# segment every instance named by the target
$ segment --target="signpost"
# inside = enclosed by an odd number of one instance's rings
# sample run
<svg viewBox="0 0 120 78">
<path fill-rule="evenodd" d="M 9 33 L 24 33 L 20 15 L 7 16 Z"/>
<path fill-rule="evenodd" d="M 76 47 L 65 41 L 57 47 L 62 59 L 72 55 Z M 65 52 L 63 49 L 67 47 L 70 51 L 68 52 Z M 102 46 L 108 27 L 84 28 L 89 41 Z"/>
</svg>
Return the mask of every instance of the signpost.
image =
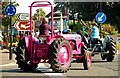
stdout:
<svg viewBox="0 0 120 78">
<path fill-rule="evenodd" d="M 98 23 L 103 24 L 106 20 L 107 17 L 106 16 L 103 12 L 99 12 L 99 14 L 98 12 L 95 18 Z M 102 36 L 101 33 L 101 25 L 100 28 L 100 38 Z"/>
<path fill-rule="evenodd" d="M 14 16 L 16 12 L 16 8 L 11 4 L 11 0 L 10 3 L 10 4 L 6 6 L 5 10 L 5 14 L 10 17 L 10 51 L 9 58 L 11 61 L 12 57 L 12 49 L 11 51 L 12 45 L 12 16 Z"/>
<path fill-rule="evenodd" d="M 99 23 L 104 23 L 106 20 L 106 16 L 103 12 L 99 12 L 96 16 L 96 21 Z"/>
<path fill-rule="evenodd" d="M 30 15 L 29 13 L 20 13 L 18 16 L 19 21 L 20 20 L 31 20 L 29 19 Z"/>
<path fill-rule="evenodd" d="M 30 21 L 26 20 L 18 20 L 20 21 L 16 21 L 16 24 L 15 22 L 14 26 L 18 31 L 30 31 Z M 32 29 L 34 29 L 34 21 L 32 21 L 32 26 L 33 24 Z"/>
<path fill-rule="evenodd" d="M 16 11 L 16 8 L 11 4 L 7 5 L 7 7 L 5 9 L 5 13 L 6 15 L 11 17 L 15 15 Z"/>
</svg>

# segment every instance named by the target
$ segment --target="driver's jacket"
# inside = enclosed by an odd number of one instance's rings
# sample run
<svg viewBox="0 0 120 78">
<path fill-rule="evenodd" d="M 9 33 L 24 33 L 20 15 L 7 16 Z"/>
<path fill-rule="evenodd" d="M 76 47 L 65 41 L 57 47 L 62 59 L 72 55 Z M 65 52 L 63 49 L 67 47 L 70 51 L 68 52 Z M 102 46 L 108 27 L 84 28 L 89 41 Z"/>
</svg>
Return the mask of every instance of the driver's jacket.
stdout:
<svg viewBox="0 0 120 78">
<path fill-rule="evenodd" d="M 97 26 L 93 26 L 92 29 L 91 39 L 92 38 L 100 38 L 99 35 L 99 30 Z"/>
</svg>

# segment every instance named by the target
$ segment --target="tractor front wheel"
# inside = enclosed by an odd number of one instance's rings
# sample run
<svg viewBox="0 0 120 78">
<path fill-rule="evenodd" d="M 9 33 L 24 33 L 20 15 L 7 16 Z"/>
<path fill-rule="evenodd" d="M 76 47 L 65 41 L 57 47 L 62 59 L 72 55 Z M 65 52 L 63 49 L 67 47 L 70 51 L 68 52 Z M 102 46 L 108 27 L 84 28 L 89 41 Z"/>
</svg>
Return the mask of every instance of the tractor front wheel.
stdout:
<svg viewBox="0 0 120 78">
<path fill-rule="evenodd" d="M 87 48 L 82 47 L 83 55 L 84 55 L 83 62 L 84 69 L 86 70 L 90 69 L 91 63 L 91 59 L 92 61 L 91 57 L 92 58 L 90 53 L 85 49 Z"/>
<path fill-rule="evenodd" d="M 47 57 L 49 57 L 49 61 L 51 65 L 51 68 L 54 70 L 52 71 L 59 72 L 67 72 L 67 71 L 69 68 L 71 64 L 71 57 L 72 49 L 70 44 L 69 41 L 68 41 L 63 38 L 59 38 L 55 40 L 54 40 L 52 44 L 50 46 L 50 50 L 49 54 L 51 54 Z"/>
<path fill-rule="evenodd" d="M 101 56 L 102 60 L 105 60 L 107 56 L 107 54 L 103 53 L 101 53 Z"/>
</svg>

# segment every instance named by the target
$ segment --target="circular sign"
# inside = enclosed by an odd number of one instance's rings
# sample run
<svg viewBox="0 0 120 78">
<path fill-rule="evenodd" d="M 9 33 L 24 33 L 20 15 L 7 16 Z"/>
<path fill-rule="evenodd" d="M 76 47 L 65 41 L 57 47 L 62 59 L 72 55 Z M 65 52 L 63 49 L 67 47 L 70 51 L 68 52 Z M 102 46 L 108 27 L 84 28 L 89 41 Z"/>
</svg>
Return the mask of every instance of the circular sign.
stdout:
<svg viewBox="0 0 120 78">
<path fill-rule="evenodd" d="M 99 12 L 96 16 L 96 21 L 99 23 L 104 23 L 105 22 L 107 17 L 106 16 L 103 12 Z"/>
<path fill-rule="evenodd" d="M 14 6 L 11 4 L 7 5 L 7 7 L 5 9 L 5 11 L 6 15 L 11 17 L 16 13 L 16 9 L 15 6 Z"/>
</svg>

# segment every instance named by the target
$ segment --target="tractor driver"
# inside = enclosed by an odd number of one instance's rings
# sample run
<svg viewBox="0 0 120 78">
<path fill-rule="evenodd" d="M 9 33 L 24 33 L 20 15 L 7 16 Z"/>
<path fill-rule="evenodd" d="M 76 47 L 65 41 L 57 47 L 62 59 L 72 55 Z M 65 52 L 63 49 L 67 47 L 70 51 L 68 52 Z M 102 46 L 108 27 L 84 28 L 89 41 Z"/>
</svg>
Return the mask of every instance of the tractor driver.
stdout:
<svg viewBox="0 0 120 78">
<path fill-rule="evenodd" d="M 42 22 L 42 26 L 41 24 L 39 28 L 40 32 L 40 35 L 49 35 L 49 31 L 51 31 L 51 26 L 48 25 L 48 18 L 43 18 Z"/>
<path fill-rule="evenodd" d="M 99 30 L 96 23 L 92 23 L 91 32 L 91 43 L 93 44 L 97 43 L 95 42 L 98 41 L 100 38 L 99 34 Z"/>
</svg>

